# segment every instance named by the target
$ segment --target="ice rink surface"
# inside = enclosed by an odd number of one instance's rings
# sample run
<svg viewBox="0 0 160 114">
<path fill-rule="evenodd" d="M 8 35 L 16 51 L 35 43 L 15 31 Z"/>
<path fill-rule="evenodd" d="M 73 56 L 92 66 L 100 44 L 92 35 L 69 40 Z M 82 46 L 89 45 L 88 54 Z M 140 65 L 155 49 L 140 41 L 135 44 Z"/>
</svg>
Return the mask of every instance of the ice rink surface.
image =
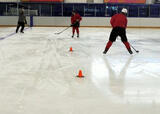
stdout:
<svg viewBox="0 0 160 114">
<path fill-rule="evenodd" d="M 6 37 L 4 37 L 14 32 L 15 28 L 10 28 L 0 28 L 0 97 L 0 114 L 160 114 L 160 44 L 159 29 L 127 29 L 127 34 L 129 42 L 138 50 L 141 52 L 137 54 L 133 49 L 134 54 L 130 55 L 118 37 L 117 41 L 112 46 L 106 55 L 103 55 L 102 53 L 108 40 L 111 28 L 80 28 L 80 38 L 71 38 L 71 28 L 59 35 L 53 34 L 66 28 L 29 28 L 25 30 L 25 34 L 20 33 Z M 81 68 L 83 72 L 84 78 L 77 78 L 76 76 Z M 73 47 L 73 52 L 69 52 L 69 47 Z"/>
</svg>

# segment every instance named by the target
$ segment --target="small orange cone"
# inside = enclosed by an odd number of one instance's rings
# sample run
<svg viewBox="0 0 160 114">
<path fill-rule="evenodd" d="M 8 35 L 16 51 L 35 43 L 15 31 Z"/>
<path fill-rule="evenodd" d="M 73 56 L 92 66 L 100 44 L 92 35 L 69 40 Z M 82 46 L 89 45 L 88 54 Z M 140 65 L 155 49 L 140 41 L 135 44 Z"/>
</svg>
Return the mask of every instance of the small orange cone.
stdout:
<svg viewBox="0 0 160 114">
<path fill-rule="evenodd" d="M 71 46 L 69 51 L 72 52 L 73 50 Z"/>
<path fill-rule="evenodd" d="M 79 72 L 77 76 L 77 77 L 82 78 L 84 77 L 82 73 L 82 70 L 79 70 Z"/>
</svg>

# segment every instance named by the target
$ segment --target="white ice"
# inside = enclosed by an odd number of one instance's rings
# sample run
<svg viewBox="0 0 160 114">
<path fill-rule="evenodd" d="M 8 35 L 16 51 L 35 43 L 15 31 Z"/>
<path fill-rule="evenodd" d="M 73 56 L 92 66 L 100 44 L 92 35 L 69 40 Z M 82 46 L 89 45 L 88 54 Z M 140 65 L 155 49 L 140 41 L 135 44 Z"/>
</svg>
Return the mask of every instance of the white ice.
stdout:
<svg viewBox="0 0 160 114">
<path fill-rule="evenodd" d="M 80 28 L 80 38 L 71 38 L 71 28 L 61 34 L 57 35 L 53 33 L 59 32 L 66 28 L 28 28 L 24 34 L 19 33 L 0 41 L 0 114 L 160 114 L 160 44 L 159 29 L 127 29 L 127 34 L 129 43 L 141 52 L 137 53 L 132 49 L 134 54 L 130 55 L 118 37 L 117 41 L 112 46 L 106 55 L 102 54 L 110 34 L 111 28 Z M 0 37 L 3 37 L 15 31 L 15 28 L 0 28 Z M 77 78 L 76 76 L 81 68 L 84 78 Z M 73 52 L 69 52 L 69 47 L 73 47 Z"/>
</svg>

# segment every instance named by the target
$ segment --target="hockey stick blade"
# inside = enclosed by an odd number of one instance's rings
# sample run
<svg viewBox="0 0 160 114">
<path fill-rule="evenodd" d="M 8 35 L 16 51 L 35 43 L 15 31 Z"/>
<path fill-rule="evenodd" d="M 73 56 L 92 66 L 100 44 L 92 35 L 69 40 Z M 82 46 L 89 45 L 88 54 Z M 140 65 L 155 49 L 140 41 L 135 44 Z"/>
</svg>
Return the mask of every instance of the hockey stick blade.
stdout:
<svg viewBox="0 0 160 114">
<path fill-rule="evenodd" d="M 131 47 L 136 51 L 134 52 L 139 53 L 138 49 L 137 51 L 131 44 Z"/>
<path fill-rule="evenodd" d="M 58 35 L 62 33 L 71 27 L 72 26 L 70 26 L 66 28 L 60 32 L 54 34 Z"/>
</svg>

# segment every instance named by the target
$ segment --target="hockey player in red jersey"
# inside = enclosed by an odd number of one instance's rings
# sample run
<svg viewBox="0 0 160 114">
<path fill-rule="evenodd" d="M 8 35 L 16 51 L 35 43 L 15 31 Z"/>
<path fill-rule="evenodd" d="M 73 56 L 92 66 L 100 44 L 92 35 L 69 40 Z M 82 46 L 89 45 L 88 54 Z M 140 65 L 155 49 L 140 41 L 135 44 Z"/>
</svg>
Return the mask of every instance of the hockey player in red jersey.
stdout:
<svg viewBox="0 0 160 114">
<path fill-rule="evenodd" d="M 113 29 L 112 29 L 109 40 L 107 44 L 103 53 L 104 54 L 106 54 L 109 49 L 114 41 L 116 41 L 116 39 L 119 35 L 121 37 L 121 41 L 123 42 L 127 49 L 130 54 L 133 54 L 132 49 L 131 51 L 130 45 L 127 39 L 126 35 L 127 21 L 127 16 L 126 18 L 127 13 L 127 9 L 125 8 L 124 7 L 121 11 L 121 13 L 113 15 L 110 21 L 111 24 Z"/>
<path fill-rule="evenodd" d="M 82 19 L 80 15 L 75 11 L 73 9 L 71 19 L 72 33 L 72 39 L 74 37 L 75 29 L 77 33 L 77 39 L 79 36 L 79 30 L 80 22 Z"/>
</svg>

